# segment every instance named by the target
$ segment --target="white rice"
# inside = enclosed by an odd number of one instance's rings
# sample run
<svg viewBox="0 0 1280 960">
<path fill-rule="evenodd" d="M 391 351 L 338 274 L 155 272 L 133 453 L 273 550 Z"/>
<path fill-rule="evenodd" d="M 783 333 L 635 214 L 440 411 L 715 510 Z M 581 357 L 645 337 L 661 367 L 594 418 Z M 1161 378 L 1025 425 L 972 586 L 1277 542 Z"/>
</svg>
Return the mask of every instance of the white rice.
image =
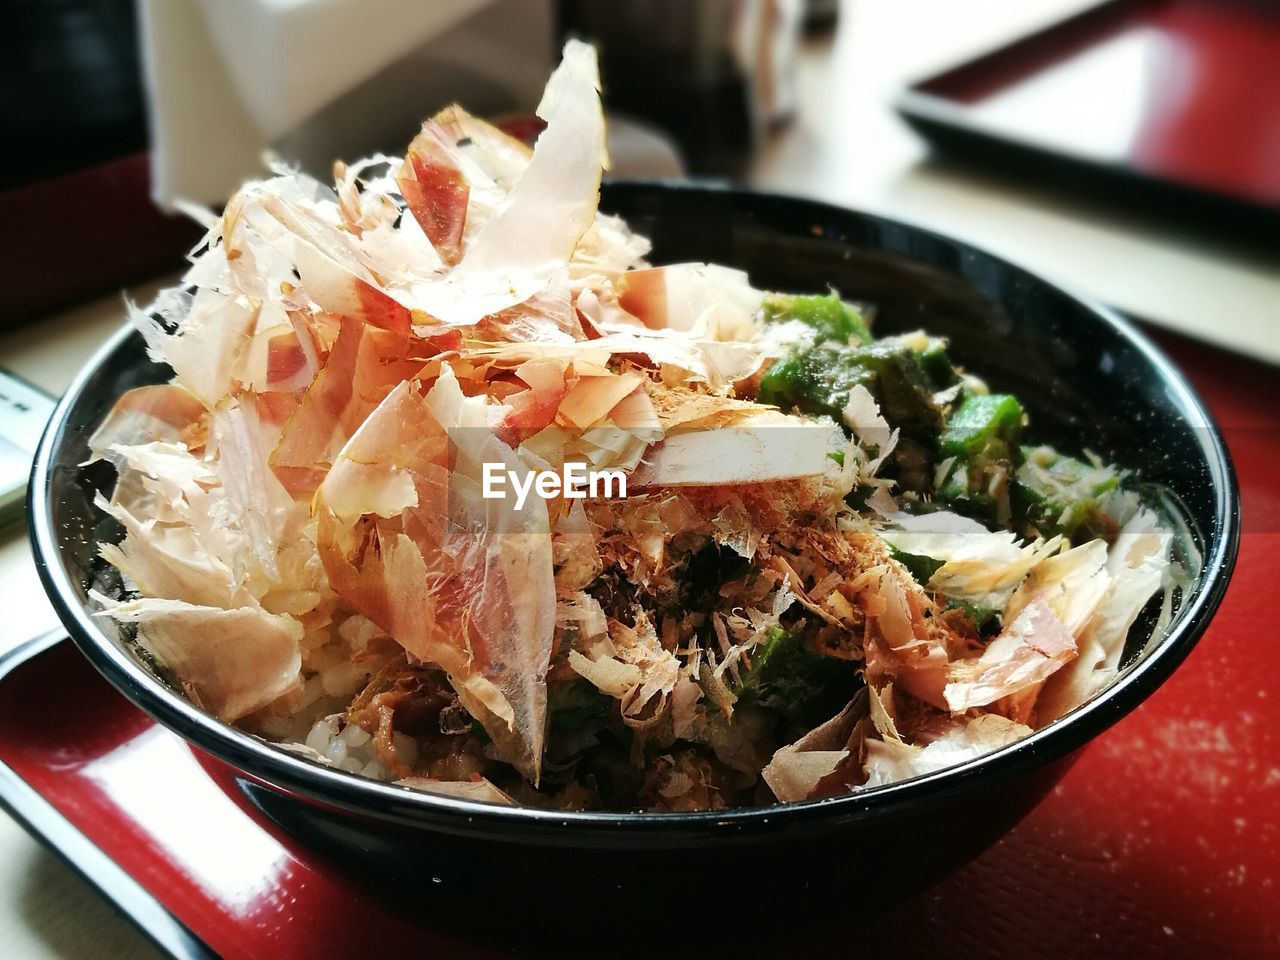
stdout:
<svg viewBox="0 0 1280 960">
<path fill-rule="evenodd" d="M 303 751 L 314 754 L 333 767 L 382 781 L 394 780 L 390 771 L 378 760 L 372 737 L 358 725 L 348 724 L 339 730 L 342 715 L 334 714 L 314 722 L 303 741 L 293 741 Z M 417 745 L 411 736 L 393 732 L 393 741 L 400 759 L 411 767 L 417 757 Z"/>
</svg>

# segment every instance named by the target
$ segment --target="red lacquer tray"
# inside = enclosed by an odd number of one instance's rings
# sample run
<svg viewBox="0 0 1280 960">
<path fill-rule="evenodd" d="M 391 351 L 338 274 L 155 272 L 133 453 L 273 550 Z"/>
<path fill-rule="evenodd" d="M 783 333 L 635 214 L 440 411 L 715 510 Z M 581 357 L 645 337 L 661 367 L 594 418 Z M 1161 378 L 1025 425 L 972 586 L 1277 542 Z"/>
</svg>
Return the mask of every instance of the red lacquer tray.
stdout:
<svg viewBox="0 0 1280 960">
<path fill-rule="evenodd" d="M 913 86 L 899 97 L 898 107 L 908 121 L 942 146 L 965 151 L 987 161 L 1026 168 L 1029 153 L 1040 162 L 1032 166 L 1038 180 L 1075 181 L 1091 177 L 1090 187 L 1114 185 L 1116 192 L 1159 201 L 1182 201 L 1188 212 L 1213 212 L 1229 222 L 1280 228 L 1280 6 L 1270 0 L 1113 0 Z"/>
<path fill-rule="evenodd" d="M 702 905 L 684 917 L 650 918 L 638 904 L 635 917 L 619 918 L 620 936 L 676 944 L 681 923 L 786 924 L 795 931 L 794 956 L 885 956 L 1146 958 L 1260 958 L 1280 955 L 1280 644 L 1271 610 L 1280 570 L 1280 389 L 1272 369 L 1166 336 L 1161 342 L 1192 376 L 1227 435 L 1243 487 L 1244 533 L 1234 579 L 1213 625 L 1183 667 L 1141 708 L 1094 743 L 1051 796 L 1006 838 L 942 884 L 884 915 L 868 916 L 854 903 L 814 903 L 814 913 L 840 912 L 848 926 L 806 942 L 807 917 L 771 916 L 766 904 L 723 911 Z M 217 787 L 182 741 L 156 726 L 107 685 L 67 642 L 35 641 L 0 662 L 0 800 L 174 956 L 349 958 L 404 955 L 481 957 L 511 954 L 511 946 L 433 928 L 415 911 L 382 903 L 351 878 L 253 817 Z M 560 954 L 611 955 L 610 945 L 575 941 L 570 906 L 589 910 L 591 877 L 578 892 L 566 892 L 566 916 L 546 919 L 566 929 Z M 751 955 L 735 943 L 734 958 Z"/>
</svg>

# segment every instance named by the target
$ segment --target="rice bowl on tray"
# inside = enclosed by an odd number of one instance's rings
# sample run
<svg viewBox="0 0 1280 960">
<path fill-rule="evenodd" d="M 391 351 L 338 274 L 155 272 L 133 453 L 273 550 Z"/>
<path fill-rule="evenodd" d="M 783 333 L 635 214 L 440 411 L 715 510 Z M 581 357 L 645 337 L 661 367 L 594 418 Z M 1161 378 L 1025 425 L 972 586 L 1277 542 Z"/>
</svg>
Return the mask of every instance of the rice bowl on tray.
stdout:
<svg viewBox="0 0 1280 960">
<path fill-rule="evenodd" d="M 131 314 L 152 358 L 173 368 L 173 382 L 127 391 L 88 439 L 92 459 L 110 462 L 118 478 L 97 504 L 120 528 L 102 543 L 92 600 L 150 669 L 204 711 L 312 763 L 421 791 L 482 802 L 566 810 L 691 812 L 836 797 L 946 769 L 1019 741 L 1106 690 L 1133 651 L 1163 637 L 1201 568 L 1193 539 L 1157 486 L 1090 453 L 1086 437 L 1067 453 L 1041 442 L 1018 396 L 993 392 L 926 330 L 874 336 L 876 303 L 846 303 L 835 289 L 761 291 L 741 271 L 710 263 L 648 264 L 649 241 L 598 208 L 605 139 L 593 49 L 570 42 L 537 112 L 548 124 L 532 150 L 455 106 L 427 121 L 404 155 L 336 165 L 333 189 L 288 168 L 246 186 L 213 218 L 181 286 Z M 626 480 L 595 495 L 568 482 L 578 467 Z"/>
</svg>

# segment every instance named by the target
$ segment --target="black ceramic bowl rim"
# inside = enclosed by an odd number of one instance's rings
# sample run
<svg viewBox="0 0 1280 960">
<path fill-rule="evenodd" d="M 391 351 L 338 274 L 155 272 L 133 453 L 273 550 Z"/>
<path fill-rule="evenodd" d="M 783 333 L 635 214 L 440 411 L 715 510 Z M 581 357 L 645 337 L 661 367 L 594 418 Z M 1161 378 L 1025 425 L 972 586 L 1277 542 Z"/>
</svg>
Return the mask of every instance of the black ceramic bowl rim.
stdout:
<svg viewBox="0 0 1280 960">
<path fill-rule="evenodd" d="M 1185 598 L 1166 636 L 1094 699 L 1022 740 L 968 762 L 915 778 L 827 799 L 759 807 L 685 813 L 581 812 L 498 805 L 436 795 L 376 781 L 304 760 L 204 713 L 165 685 L 100 630 L 77 597 L 77 590 L 60 558 L 53 516 L 51 467 L 67 433 L 67 418 L 89 381 L 134 332 L 128 326 L 112 337 L 81 370 L 58 404 L 38 448 L 28 495 L 28 516 L 38 571 L 47 593 L 73 640 L 98 670 L 134 704 L 192 744 L 252 778 L 323 806 L 384 822 L 483 839 L 563 846 L 616 848 L 807 836 L 848 824 L 947 800 L 980 784 L 1004 782 L 1072 753 L 1139 705 L 1173 672 L 1194 646 L 1222 599 L 1234 564 L 1239 536 L 1239 501 L 1234 471 L 1218 428 L 1184 378 L 1147 338 L 1114 312 L 1032 274 L 1117 332 L 1147 359 L 1183 415 L 1196 429 L 1214 492 L 1215 528 L 1204 556 L 1199 588 Z M 743 202 L 789 203 L 813 216 L 854 216 L 943 239 L 1021 273 L 1031 274 L 1006 260 L 924 228 L 813 201 L 703 185 L 653 183 L 635 185 L 670 192 L 714 190 Z"/>
</svg>

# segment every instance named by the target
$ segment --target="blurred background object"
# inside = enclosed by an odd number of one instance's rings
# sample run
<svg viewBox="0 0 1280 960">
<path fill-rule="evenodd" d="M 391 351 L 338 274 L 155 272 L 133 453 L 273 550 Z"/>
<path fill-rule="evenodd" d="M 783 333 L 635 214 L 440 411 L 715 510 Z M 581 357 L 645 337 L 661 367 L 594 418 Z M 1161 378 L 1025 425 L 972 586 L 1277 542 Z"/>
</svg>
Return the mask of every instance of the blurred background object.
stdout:
<svg viewBox="0 0 1280 960">
<path fill-rule="evenodd" d="M 1257 0 L 1033 0 L 1016 4 L 947 0 L 167 0 L 43 0 L 8 0 L 0 113 L 11 135 L 0 169 L 0 218 L 19 243 L 0 264 L 0 323 L 42 313 L 177 267 L 199 231 L 182 218 L 164 217 L 148 199 L 148 177 L 162 207 L 182 198 L 217 207 L 241 180 L 261 174 L 264 148 L 324 178 L 333 159 L 401 150 L 420 120 L 454 99 L 533 138 L 532 109 L 565 32 L 599 43 L 615 176 L 713 175 L 917 221 L 1002 253 L 1128 311 L 1206 339 L 1280 362 L 1280 254 L 1274 228 L 1249 229 L 1249 213 L 1220 175 L 1243 169 L 1274 206 L 1280 113 L 1280 3 Z M 1200 207 L 1137 200 L 1167 172 L 1133 161 L 1134 156 L 1186 160 L 1202 174 Z M 1100 166 L 1122 174 L 1116 190 L 1091 175 Z M 934 142 L 932 148 L 894 112 L 895 102 Z"/>
<path fill-rule="evenodd" d="M 137 0 L 66 0 L 10 0 L 6 5 L 0 117 L 8 134 L 0 170 L 0 221 L 16 242 L 0 262 L 0 324 L 37 315 L 177 267 L 202 231 L 185 217 L 167 214 L 176 200 L 219 206 L 242 181 L 264 173 L 263 154 L 268 148 L 324 177 L 336 157 L 357 157 L 378 150 L 400 151 L 424 116 L 456 99 L 483 116 L 531 110 L 553 61 L 551 0 Z"/>
<path fill-rule="evenodd" d="M 5 26 L 0 44 L 3 50 L 5 82 L 0 87 L 0 105 L 8 147 L 0 156 L 0 191 L 99 163 L 146 147 L 145 105 L 138 67 L 138 42 L 133 0 L 8 0 L 5 5 Z"/>
<path fill-rule="evenodd" d="M 941 147 L 963 153 L 998 170 L 1076 188 L 1103 189 L 1117 205 L 1144 203 L 1148 211 L 1167 205 L 1206 228 L 1249 231 L 1273 244 L 1280 231 L 1280 5 L 1252 0 L 1133 0 L 1102 4 L 916 84 L 897 98 L 903 116 Z"/>
<path fill-rule="evenodd" d="M 1245 5 L 1250 15 L 1280 19 L 1280 4 L 1266 0 L 1036 0 L 1015 4 L 944 0 L 842 0 L 835 34 L 803 39 L 797 59 L 797 115 L 787 130 L 765 140 L 746 173 L 752 187 L 806 195 L 926 225 L 965 239 L 1147 321 L 1275 363 L 1280 363 L 1280 243 L 1228 216 L 1210 222 L 1193 213 L 1188 217 L 1168 204 L 1132 204 L 1131 191 L 1102 191 L 1087 177 L 1055 177 L 1041 159 L 994 164 L 921 140 L 892 108 L 901 91 L 1097 7 L 1160 9 Z M 1073 112 L 1101 124 L 1137 95 L 1131 84 L 1151 80 L 1139 73 L 1074 102 Z M 1277 101 L 1271 70 L 1280 62 L 1280 44 L 1271 33 L 1272 56 L 1241 58 L 1225 82 L 1261 91 L 1255 95 Z M 1173 74 L 1181 85 L 1213 82 L 1226 71 L 1221 54 L 1208 66 Z M 1220 121 L 1224 125 L 1249 123 L 1247 109 L 1227 98 Z M 1057 106 L 1042 107 L 1042 121 L 1068 123 Z M 1251 43 L 1262 41 L 1257 30 L 1248 34 Z"/>
<path fill-rule="evenodd" d="M 154 158 L 154 196 L 163 205 L 179 199 L 206 204 L 220 204 L 243 180 L 262 174 L 262 153 L 268 149 L 326 179 L 334 158 L 351 159 L 381 151 L 400 153 L 422 119 L 451 102 L 460 102 L 476 115 L 491 116 L 531 110 L 552 66 L 553 42 L 550 0 L 183 0 L 140 0 Z"/>
<path fill-rule="evenodd" d="M 4 531 L 22 516 L 22 503 L 36 448 L 54 408 L 53 398 L 32 384 L 0 367 L 0 531 Z"/>
<path fill-rule="evenodd" d="M 172 267 L 201 232 L 183 218 L 165 217 L 149 201 L 146 112 L 139 63 L 137 27 L 133 0 L 6 0 L 0 44 L 0 120 L 6 135 L 0 157 L 0 221 L 9 239 L 0 266 L 0 325 L 74 302 Z"/>
<path fill-rule="evenodd" d="M 560 0 L 560 32 L 591 40 L 600 52 L 602 80 L 609 110 L 645 120 L 675 136 L 692 173 L 740 175 L 765 131 L 785 120 L 795 108 L 794 61 L 803 8 L 801 0 Z"/>
</svg>

